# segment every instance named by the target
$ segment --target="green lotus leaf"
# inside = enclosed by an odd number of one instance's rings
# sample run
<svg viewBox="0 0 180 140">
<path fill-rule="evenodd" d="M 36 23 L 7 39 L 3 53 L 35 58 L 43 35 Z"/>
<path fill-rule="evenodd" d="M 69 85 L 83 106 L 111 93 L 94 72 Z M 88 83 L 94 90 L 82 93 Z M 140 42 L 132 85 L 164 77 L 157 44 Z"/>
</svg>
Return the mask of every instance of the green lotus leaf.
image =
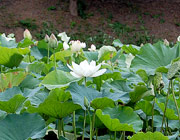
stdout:
<svg viewBox="0 0 180 140">
<path fill-rule="evenodd" d="M 131 91 L 129 94 L 131 101 L 132 102 L 134 103 L 137 102 L 143 98 L 148 96 L 153 95 L 147 87 L 143 85 L 139 85 L 135 86 L 134 91 Z"/>
<path fill-rule="evenodd" d="M 42 59 L 42 58 L 47 55 L 43 54 L 43 50 L 42 52 L 37 48 L 39 47 L 35 46 L 31 48 L 31 55 L 35 57 L 33 58 L 36 58 L 38 60 Z M 47 49 L 45 53 L 47 53 L 48 50 Z"/>
<path fill-rule="evenodd" d="M 23 48 L 28 47 L 35 44 L 34 43 L 34 42 L 27 38 L 24 39 L 20 42 L 18 44 L 18 48 Z"/>
<path fill-rule="evenodd" d="M 37 106 L 38 105 L 33 106 L 33 105 L 28 107 L 28 112 L 35 113 L 35 112 L 40 113 L 42 113 L 54 118 L 59 119 L 65 117 L 69 115 L 74 111 L 81 108 L 79 105 L 75 104 L 71 101 L 67 100 L 71 97 L 70 94 L 69 94 L 65 92 L 61 89 L 54 89 L 56 90 L 52 90 L 47 98 L 41 103 Z"/>
<path fill-rule="evenodd" d="M 41 73 L 45 68 L 45 64 L 42 62 L 35 62 L 33 63 L 28 65 L 28 72 L 30 72 Z"/>
<path fill-rule="evenodd" d="M 93 83 L 96 84 L 96 87 L 99 92 L 104 82 L 102 81 L 104 81 L 111 78 L 114 80 L 122 80 L 121 73 L 118 71 L 114 71 L 112 72 L 107 72 L 104 74 L 100 76 L 93 78 Z"/>
<path fill-rule="evenodd" d="M 104 46 L 99 49 L 98 61 L 101 62 L 104 60 L 109 60 L 115 56 L 117 52 L 115 48 L 111 46 Z"/>
<path fill-rule="evenodd" d="M 22 94 L 22 93 L 18 87 L 12 87 L 14 88 L 10 88 L 0 94 L 0 109 L 8 113 L 18 113 L 21 109 L 23 104 L 26 99 Z"/>
<path fill-rule="evenodd" d="M 120 49 L 123 45 L 122 42 L 118 39 L 117 39 L 113 41 L 113 45 L 116 47 L 120 47 Z"/>
<path fill-rule="evenodd" d="M 14 114 L 10 114 L 6 116 L 6 118 L 0 121 L 0 135 L 2 140 L 19 140 L 36 139 L 41 138 L 45 136 L 46 130 L 45 126 L 45 122 L 40 115 L 36 114 L 29 114 L 25 113 L 20 115 Z"/>
<path fill-rule="evenodd" d="M 98 60 L 98 52 L 96 52 L 84 51 L 84 55 L 88 60 L 90 63 L 93 59 L 94 61 Z"/>
<path fill-rule="evenodd" d="M 136 110 L 140 109 L 148 116 L 152 116 L 152 107 L 153 109 L 152 105 L 153 106 L 149 101 L 143 100 L 145 101 L 141 101 L 136 104 L 135 109 Z M 158 115 L 160 113 L 156 110 L 154 110 L 154 115 Z"/>
<path fill-rule="evenodd" d="M 169 65 L 173 59 L 174 59 L 180 56 L 179 50 L 179 46 L 175 46 L 172 48 L 169 47 L 164 45 L 163 42 L 159 42 L 153 45 L 149 44 L 144 45 L 140 50 L 140 54 L 136 55 L 131 64 L 131 68 L 136 71 L 140 69 L 142 69 L 146 71 L 148 75 L 154 75 L 157 68 L 161 67 L 165 67 Z"/>
<path fill-rule="evenodd" d="M 47 75 L 46 75 L 42 82 L 42 86 L 43 85 L 50 90 L 53 89 L 67 86 L 72 82 L 80 80 L 76 78 L 71 75 L 70 73 L 59 70 L 56 70 L 51 72 Z"/>
<path fill-rule="evenodd" d="M 141 132 L 137 132 L 139 133 L 135 134 L 130 138 L 128 139 L 131 140 L 169 140 L 168 137 L 163 135 L 162 133 L 158 132 L 153 132 L 155 133 L 149 132 L 145 133 Z"/>
<path fill-rule="evenodd" d="M 4 91 L 6 88 L 12 88 L 14 86 L 18 86 L 25 78 L 27 74 L 26 72 L 18 71 L 14 72 L 10 72 L 3 74 L 2 72 L 0 75 L 0 92 Z"/>
<path fill-rule="evenodd" d="M 114 107 L 115 105 L 114 101 L 113 100 L 106 97 L 102 97 L 104 98 L 97 98 L 93 100 L 90 104 L 92 108 L 97 109 L 103 109 L 107 107 Z"/>
<path fill-rule="evenodd" d="M 19 86 L 20 87 L 22 88 L 26 88 L 33 89 L 39 85 L 40 82 L 41 81 L 31 75 L 27 75 L 25 79 L 23 80 Z"/>
<path fill-rule="evenodd" d="M 110 131 L 124 131 L 137 132 L 141 130 L 143 125 L 143 123 L 139 117 L 134 111 L 133 113 L 133 109 L 129 107 L 117 106 L 113 108 L 106 108 L 103 110 L 98 109 L 96 112 L 96 114 L 98 117 L 103 123 Z"/>
<path fill-rule="evenodd" d="M 72 55 L 72 51 L 68 50 L 62 50 L 64 51 L 60 51 L 55 53 L 56 61 L 60 61 L 59 60 L 63 62 L 67 62 L 65 58 L 68 57 L 70 57 Z M 53 60 L 54 62 L 54 55 L 55 54 L 51 55 L 50 60 Z"/>
<path fill-rule="evenodd" d="M 72 99 L 74 103 L 81 105 L 82 108 L 85 109 L 86 109 L 85 105 L 84 104 L 84 100 L 85 96 L 86 98 L 91 105 L 94 109 L 98 109 L 98 108 L 102 109 L 106 107 L 110 107 L 114 106 L 114 101 L 118 100 L 121 96 L 118 94 L 106 92 L 99 92 L 96 90 L 95 89 L 83 86 L 80 86 L 76 83 L 71 83 L 67 89 L 65 90 L 69 91 L 72 96 Z"/>
<path fill-rule="evenodd" d="M 129 84 L 128 82 L 121 80 L 116 80 L 110 83 L 106 82 L 105 82 L 103 86 L 102 85 L 102 89 L 106 89 L 105 90 L 110 92 L 117 93 L 119 94 L 119 98 L 116 99 L 118 100 L 118 99 L 122 102 L 125 103 L 129 102 L 130 98 L 129 97 L 129 92 L 133 90 L 128 86 Z"/>
<path fill-rule="evenodd" d="M 134 45 L 123 45 L 122 48 L 122 50 L 126 52 L 126 53 L 130 53 L 135 56 L 135 55 L 139 54 L 140 47 L 138 47 Z"/>
<path fill-rule="evenodd" d="M 12 48 L 0 47 L 0 53 L 1 51 L 0 60 L 0 64 L 10 68 L 17 67 L 18 67 L 23 58 L 23 54 L 24 55 L 30 52 L 29 48 Z"/>
</svg>

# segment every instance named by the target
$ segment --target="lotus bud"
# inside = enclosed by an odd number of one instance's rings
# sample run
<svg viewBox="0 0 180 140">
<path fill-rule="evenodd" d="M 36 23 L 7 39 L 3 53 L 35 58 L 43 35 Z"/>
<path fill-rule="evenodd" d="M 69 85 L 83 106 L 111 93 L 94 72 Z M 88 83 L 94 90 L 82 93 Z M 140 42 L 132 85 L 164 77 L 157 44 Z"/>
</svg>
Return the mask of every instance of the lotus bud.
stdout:
<svg viewBox="0 0 180 140">
<path fill-rule="evenodd" d="M 180 36 L 178 36 L 177 41 L 180 42 Z"/>
<path fill-rule="evenodd" d="M 141 42 L 140 47 L 143 47 L 145 45 L 142 43 Z"/>
<path fill-rule="evenodd" d="M 87 108 L 89 108 L 89 104 L 88 100 L 84 95 L 84 106 Z"/>
<path fill-rule="evenodd" d="M 96 51 L 96 47 L 93 43 L 91 46 L 92 47 L 87 50 L 91 51 Z"/>
<path fill-rule="evenodd" d="M 164 45 L 169 46 L 169 43 L 167 39 L 164 39 Z"/>
<path fill-rule="evenodd" d="M 44 39 L 46 43 L 48 43 L 50 38 L 48 38 L 50 37 L 46 34 Z"/>
<path fill-rule="evenodd" d="M 27 28 L 24 32 L 24 38 L 26 38 L 30 40 L 32 40 L 32 36 L 29 30 Z"/>
<path fill-rule="evenodd" d="M 49 41 L 49 46 L 52 48 L 57 48 L 58 44 L 57 38 L 56 38 L 54 34 L 51 34 Z"/>
</svg>

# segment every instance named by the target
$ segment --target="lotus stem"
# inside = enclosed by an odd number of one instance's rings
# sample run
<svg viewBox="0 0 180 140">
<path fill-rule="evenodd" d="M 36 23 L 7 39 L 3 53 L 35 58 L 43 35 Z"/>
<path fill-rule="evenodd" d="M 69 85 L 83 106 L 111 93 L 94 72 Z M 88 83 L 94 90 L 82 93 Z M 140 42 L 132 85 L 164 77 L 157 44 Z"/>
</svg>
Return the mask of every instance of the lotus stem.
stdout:
<svg viewBox="0 0 180 140">
<path fill-rule="evenodd" d="M 63 136 L 65 137 L 64 124 L 63 118 L 62 120 L 61 123 L 62 121 L 62 126 Z"/>
<path fill-rule="evenodd" d="M 179 90 L 179 99 L 180 97 L 180 78 L 178 78 L 178 82 Z"/>
<path fill-rule="evenodd" d="M 28 55 L 29 57 L 29 62 L 32 63 L 31 59 L 31 55 L 29 51 Z"/>
<path fill-rule="evenodd" d="M 166 109 L 167 109 L 168 99 L 170 91 L 170 87 L 171 85 L 169 81 L 168 92 L 167 93 L 166 100 L 165 107 L 163 115 L 162 123 L 160 132 L 162 132 L 163 128 L 163 124 L 165 119 Z"/>
<path fill-rule="evenodd" d="M 61 123 L 62 119 L 58 119 L 58 137 L 62 136 L 62 132 L 61 134 L 62 130 L 62 126 Z"/>
<path fill-rule="evenodd" d="M 156 99 L 156 97 L 155 97 L 153 102 L 152 109 L 152 131 L 153 133 L 154 121 L 154 107 Z"/>
<path fill-rule="evenodd" d="M 76 130 L 75 117 L 75 110 L 73 113 L 73 126 L 74 136 L 74 140 L 77 140 L 76 134 Z"/>
<path fill-rule="evenodd" d="M 84 77 L 85 81 L 84 80 L 85 84 L 85 87 L 87 87 L 87 79 L 88 78 Z"/>
<path fill-rule="evenodd" d="M 173 97 L 176 107 L 178 115 L 179 121 L 180 124 L 180 116 L 179 109 L 176 99 L 174 92 L 173 81 L 173 80 L 170 81 L 171 85 L 172 93 Z"/>
<path fill-rule="evenodd" d="M 96 140 L 98 140 L 98 128 L 96 128 Z"/>
<path fill-rule="evenodd" d="M 93 114 L 92 127 L 93 135 L 94 137 L 95 129 L 94 131 L 95 123 L 96 111 L 96 109 L 95 109 Z"/>
<path fill-rule="evenodd" d="M 116 140 L 116 130 L 114 133 L 114 140 Z"/>
<path fill-rule="evenodd" d="M 49 44 L 48 47 L 48 57 L 47 64 L 49 64 Z"/>
<path fill-rule="evenodd" d="M 92 125 L 92 121 L 91 116 L 89 111 L 88 109 L 88 113 L 90 121 L 90 140 L 92 140 L 93 136 Z"/>
<path fill-rule="evenodd" d="M 84 140 L 85 129 L 86 121 L 86 109 L 84 112 L 84 117 L 83 130 L 82 140 Z"/>
<path fill-rule="evenodd" d="M 54 51 L 54 55 L 53 53 L 54 57 L 54 62 L 55 70 L 57 70 L 56 65 L 56 59 L 55 52 L 55 48 Z"/>
</svg>

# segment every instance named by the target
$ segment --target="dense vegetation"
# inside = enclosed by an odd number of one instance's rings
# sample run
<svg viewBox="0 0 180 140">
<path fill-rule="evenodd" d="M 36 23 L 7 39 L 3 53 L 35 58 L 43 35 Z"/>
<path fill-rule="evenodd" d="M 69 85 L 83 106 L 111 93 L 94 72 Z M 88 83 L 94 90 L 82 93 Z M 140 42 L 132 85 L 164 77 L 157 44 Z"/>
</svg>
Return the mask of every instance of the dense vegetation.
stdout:
<svg viewBox="0 0 180 140">
<path fill-rule="evenodd" d="M 153 44 L 146 44 L 140 47 L 139 46 L 122 44 L 119 40 L 114 40 L 112 46 L 103 46 L 97 51 L 94 43 L 90 48 L 86 44 L 79 41 L 73 41 L 64 33 L 60 33 L 57 38 L 53 35 L 44 37 L 45 39 L 38 41 L 34 40 L 27 29 L 24 33 L 24 39 L 17 43 L 12 34 L 8 35 L 2 34 L 0 36 L 0 113 L 0 138 L 4 140 L 25 140 L 36 139 L 40 140 L 47 139 L 57 139 L 62 140 L 71 139 L 93 139 L 104 140 L 109 139 L 114 140 L 118 139 L 123 140 L 127 139 L 132 140 L 142 140 L 146 139 L 155 140 L 172 140 L 179 139 L 180 113 L 179 114 L 180 104 L 180 72 L 180 42 L 178 41 L 171 47 L 167 41 Z"/>
</svg>

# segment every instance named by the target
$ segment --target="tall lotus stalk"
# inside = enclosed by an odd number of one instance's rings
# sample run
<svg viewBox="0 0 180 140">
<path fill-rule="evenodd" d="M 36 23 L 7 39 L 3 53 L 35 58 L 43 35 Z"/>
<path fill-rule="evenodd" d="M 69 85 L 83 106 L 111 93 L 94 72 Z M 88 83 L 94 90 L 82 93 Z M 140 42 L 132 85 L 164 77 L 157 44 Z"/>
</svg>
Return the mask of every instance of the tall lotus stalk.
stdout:
<svg viewBox="0 0 180 140">
<path fill-rule="evenodd" d="M 173 97 L 176 107 L 178 115 L 179 121 L 180 124 L 180 114 L 178 105 L 176 99 L 174 92 L 173 80 L 170 81 L 171 85 L 171 88 Z"/>
<path fill-rule="evenodd" d="M 49 39 L 50 39 L 48 35 L 46 34 L 45 38 L 44 39 L 47 44 L 49 41 Z M 49 47 L 50 49 L 49 44 L 48 45 L 48 58 L 47 63 L 48 65 L 49 63 Z"/>
<path fill-rule="evenodd" d="M 171 83 L 169 82 L 168 90 L 166 98 L 165 109 L 164 110 L 162 122 L 161 127 L 161 131 L 160 129 L 161 133 L 163 129 L 163 125 L 165 120 L 166 109 L 167 111 L 168 98 L 169 96 Z"/>
<path fill-rule="evenodd" d="M 49 43 L 48 44 L 50 48 L 53 48 L 54 52 L 53 51 L 54 59 L 54 66 L 56 71 L 56 63 L 55 50 L 58 46 L 58 42 L 57 39 L 54 34 L 51 34 L 50 38 L 49 39 Z"/>
<path fill-rule="evenodd" d="M 74 140 L 77 140 L 76 132 L 76 128 L 75 117 L 75 110 L 73 113 L 73 126 L 74 136 Z"/>
</svg>

